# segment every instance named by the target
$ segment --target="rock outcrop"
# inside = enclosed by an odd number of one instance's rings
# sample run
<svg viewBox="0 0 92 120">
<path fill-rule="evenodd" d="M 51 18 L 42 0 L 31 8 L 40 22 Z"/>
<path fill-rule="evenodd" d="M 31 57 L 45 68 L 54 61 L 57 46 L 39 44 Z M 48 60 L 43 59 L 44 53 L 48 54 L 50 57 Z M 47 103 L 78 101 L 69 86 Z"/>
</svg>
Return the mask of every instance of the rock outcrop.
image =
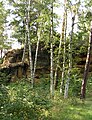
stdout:
<svg viewBox="0 0 92 120">
<path fill-rule="evenodd" d="M 0 71 L 3 71 L 7 73 L 8 75 L 9 73 L 11 77 L 11 81 L 15 81 L 18 78 L 22 78 L 23 76 L 28 77 L 30 73 L 29 67 L 28 52 L 26 52 L 25 57 L 25 59 L 23 63 L 22 62 L 23 49 L 12 49 L 14 50 L 9 50 L 5 55 L 3 59 L 3 63 L 1 64 L 0 65 Z M 50 66 L 50 55 L 47 49 L 40 45 L 39 51 L 38 54 L 37 66 L 36 71 L 36 78 L 39 78 L 40 74 L 42 76 L 48 74 L 49 74 Z M 78 59 L 76 67 L 80 69 L 82 73 L 83 73 L 85 65 L 86 59 L 86 55 L 81 55 L 76 57 L 78 57 Z M 34 62 L 35 52 L 35 48 L 33 48 L 32 55 L 33 60 Z M 90 72 L 92 72 L 92 55 L 91 57 Z"/>
<path fill-rule="evenodd" d="M 21 77 L 26 76 L 27 69 L 29 65 L 28 61 L 24 61 L 24 63 L 21 62 L 23 51 L 23 49 L 12 49 L 14 50 L 10 50 L 4 55 L 3 62 L 0 66 L 0 71 L 3 71 L 9 74 L 10 74 L 11 78 L 11 81 L 15 81 L 17 77 L 18 78 L 23 78 Z"/>
<path fill-rule="evenodd" d="M 28 77 L 30 73 L 29 67 L 28 52 L 26 52 L 25 57 L 25 59 L 23 63 L 22 62 L 23 49 L 12 49 L 14 50 L 10 50 L 4 55 L 3 62 L 4 63 L 0 64 L 0 71 L 3 71 L 9 74 L 10 74 L 11 78 L 11 81 L 14 81 L 18 78 L 22 78 L 23 76 Z M 49 72 L 49 66 L 48 68 L 49 64 L 49 54 L 46 49 L 39 48 L 38 59 L 37 63 L 36 76 L 37 77 L 40 75 L 42 75 L 47 72 L 48 74 Z M 35 51 L 34 49 L 32 52 L 33 61 L 34 61 Z"/>
</svg>

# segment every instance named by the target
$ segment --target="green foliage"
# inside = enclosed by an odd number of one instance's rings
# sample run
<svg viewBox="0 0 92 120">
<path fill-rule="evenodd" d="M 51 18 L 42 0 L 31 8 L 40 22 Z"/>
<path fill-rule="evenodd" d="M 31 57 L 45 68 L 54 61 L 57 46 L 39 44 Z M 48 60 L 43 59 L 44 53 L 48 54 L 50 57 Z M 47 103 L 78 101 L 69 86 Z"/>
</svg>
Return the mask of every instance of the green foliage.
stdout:
<svg viewBox="0 0 92 120">
<path fill-rule="evenodd" d="M 10 83 L 10 84 L 6 86 L 2 85 L 0 87 L 0 119 L 3 120 L 91 120 L 92 118 L 92 103 L 91 105 L 92 98 L 90 97 L 91 91 L 92 85 L 91 87 L 92 82 L 92 78 L 89 79 L 88 85 L 89 91 L 88 89 L 89 96 L 86 97 L 88 97 L 84 103 L 79 99 L 76 97 L 72 97 L 68 99 L 67 100 L 62 97 L 61 96 L 59 92 L 55 92 L 55 96 L 54 100 L 51 100 L 49 96 L 49 83 L 48 79 L 43 78 L 39 80 L 41 81 L 35 85 L 34 89 L 32 89 L 30 83 L 26 81 L 26 79 L 19 80 L 14 83 Z M 77 69 L 72 72 L 76 73 Z"/>
<path fill-rule="evenodd" d="M 1 109 L 0 115 L 1 114 L 0 118 L 4 120 L 11 120 L 9 119 L 16 120 L 36 120 L 40 119 L 43 120 L 47 119 L 48 120 L 48 117 L 50 113 L 49 112 L 49 108 L 51 107 L 51 103 L 47 96 L 45 92 L 42 91 L 44 90 L 38 87 L 40 86 L 37 86 L 33 89 L 35 90 L 31 89 L 31 87 L 30 83 L 23 80 L 19 81 L 18 83 L 18 81 L 14 83 L 12 83 L 6 87 L 3 88 L 3 93 L 1 89 L 1 92 L 3 94 L 0 94 L 1 95 L 0 97 L 2 98 L 0 103 L 2 103 L 0 107 Z M 5 91 L 4 88 L 7 88 Z M 3 97 L 4 96 L 6 97 Z"/>
<path fill-rule="evenodd" d="M 82 79 L 80 77 L 80 71 L 78 69 L 74 68 L 72 70 L 70 84 L 70 89 L 69 90 L 70 96 L 78 96 L 76 97 L 80 96 L 81 85 Z"/>
<path fill-rule="evenodd" d="M 73 98 L 71 99 L 65 100 L 61 99 L 61 101 L 57 100 L 60 102 L 55 102 L 54 108 L 52 108 L 52 116 L 51 120 L 91 120 L 92 118 L 92 110 L 91 106 L 92 108 L 91 101 L 87 100 L 86 100 L 84 104 L 80 99 Z"/>
<path fill-rule="evenodd" d="M 8 91 L 7 87 L 3 86 L 5 85 L 0 85 L 0 110 L 2 110 L 4 106 L 8 101 L 9 99 L 8 98 L 8 94 L 7 89 Z"/>
<path fill-rule="evenodd" d="M 36 1 L 31 1 L 30 12 L 30 31 L 31 43 L 36 43 L 37 39 L 37 29 L 40 29 L 41 32 L 40 41 L 43 41 L 48 43 L 50 38 L 49 39 L 50 33 L 50 25 L 51 9 L 51 2 L 53 1 L 49 0 L 47 1 L 41 0 L 43 1 L 34 0 Z M 14 14 L 13 15 L 15 16 L 13 20 L 11 21 L 10 25 L 12 25 L 14 30 L 13 35 L 12 33 L 12 37 L 18 39 L 19 42 L 24 43 L 25 39 L 26 29 L 25 24 L 26 26 L 26 21 L 27 11 L 28 3 L 24 0 L 20 0 L 15 2 L 10 0 L 9 1 L 10 5 L 14 7 L 14 9 L 12 10 L 10 10 L 10 15 Z M 56 14 L 54 12 L 54 29 L 55 29 L 58 23 L 58 18 Z M 55 4 L 57 4 L 57 0 L 56 2 L 54 1 Z"/>
<path fill-rule="evenodd" d="M 8 84 L 8 83 L 10 79 L 10 74 L 9 74 L 5 72 L 1 72 L 0 70 L 0 85 L 3 84 L 4 85 Z"/>
<path fill-rule="evenodd" d="M 10 47 L 8 43 L 7 42 L 7 36 L 8 38 L 6 31 L 5 30 L 5 26 L 7 22 L 6 20 L 8 13 L 9 12 L 5 10 L 4 1 L 0 1 L 0 48 L 1 50 L 5 48 L 9 48 Z"/>
</svg>

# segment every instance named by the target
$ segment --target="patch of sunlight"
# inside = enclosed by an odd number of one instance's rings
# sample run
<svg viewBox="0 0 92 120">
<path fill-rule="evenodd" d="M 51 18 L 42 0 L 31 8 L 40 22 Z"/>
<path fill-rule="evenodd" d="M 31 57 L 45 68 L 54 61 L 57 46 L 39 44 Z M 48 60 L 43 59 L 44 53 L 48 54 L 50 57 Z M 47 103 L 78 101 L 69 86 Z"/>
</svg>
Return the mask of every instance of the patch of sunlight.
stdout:
<svg viewBox="0 0 92 120">
<path fill-rule="evenodd" d="M 74 108 L 72 107 L 70 107 L 70 110 L 74 110 Z"/>
<path fill-rule="evenodd" d="M 74 114 L 74 119 L 78 120 L 82 120 L 82 116 L 78 114 Z"/>
<path fill-rule="evenodd" d="M 74 108 L 76 107 L 70 107 L 70 111 L 71 110 L 81 111 L 82 108 L 76 108 L 78 107 Z"/>
<path fill-rule="evenodd" d="M 81 111 L 82 108 L 76 108 L 77 111 Z"/>
<path fill-rule="evenodd" d="M 90 82 L 89 85 L 92 85 L 92 82 Z"/>
<path fill-rule="evenodd" d="M 15 90 L 12 89 L 8 91 L 8 95 L 9 95 L 11 101 L 14 101 L 16 99 L 17 93 Z"/>
<path fill-rule="evenodd" d="M 46 115 L 44 116 L 48 117 L 50 113 L 48 113 L 50 112 L 44 109 L 41 110 L 43 111 L 42 115 Z"/>
<path fill-rule="evenodd" d="M 92 115 L 92 110 L 89 110 L 86 112 L 90 115 Z"/>
<path fill-rule="evenodd" d="M 85 112 L 86 111 L 82 112 L 82 115 L 92 115 L 92 110 L 88 110 Z"/>
</svg>

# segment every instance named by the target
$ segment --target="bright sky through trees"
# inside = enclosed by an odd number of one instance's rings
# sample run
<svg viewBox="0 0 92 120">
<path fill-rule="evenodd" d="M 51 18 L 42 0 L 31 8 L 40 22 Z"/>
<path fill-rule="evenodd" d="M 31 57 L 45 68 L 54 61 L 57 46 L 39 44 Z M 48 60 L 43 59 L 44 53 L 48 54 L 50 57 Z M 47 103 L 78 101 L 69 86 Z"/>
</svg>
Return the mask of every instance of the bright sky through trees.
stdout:
<svg viewBox="0 0 92 120">
<path fill-rule="evenodd" d="M 13 48 L 20 48 L 21 46 L 17 41 L 16 39 L 12 39 L 11 36 L 11 35 L 13 31 L 12 26 L 9 26 L 9 24 L 12 19 L 14 19 L 15 16 L 13 15 L 11 15 L 7 17 L 7 19 L 9 22 L 7 25 L 7 28 L 6 28 L 8 35 L 8 40 L 13 42 L 12 47 Z M 58 8 L 54 8 L 54 12 L 57 13 L 60 19 L 59 22 L 59 24 L 56 30 L 60 33 L 61 33 L 62 20 L 63 16 L 63 6 L 64 0 L 62 2 L 62 4 L 60 0 L 59 0 L 60 4 L 59 8 L 57 7 Z M 67 33 L 70 34 L 68 33 L 72 30 L 70 30 L 71 24 L 71 17 L 72 19 L 70 12 L 68 15 L 68 22 L 67 26 L 68 24 L 67 28 L 68 26 Z M 7 5 L 7 0 L 6 3 L 5 8 L 8 9 L 8 8 L 12 10 L 13 10 L 15 9 L 11 6 Z M 78 0 L 71 0 L 71 3 L 74 4 L 78 2 Z M 75 28 L 74 31 L 77 31 L 77 25 L 76 23 Z M 75 20 L 77 23 L 77 18 L 76 16 Z M 3 0 L 0 0 L 1 1 Z"/>
</svg>

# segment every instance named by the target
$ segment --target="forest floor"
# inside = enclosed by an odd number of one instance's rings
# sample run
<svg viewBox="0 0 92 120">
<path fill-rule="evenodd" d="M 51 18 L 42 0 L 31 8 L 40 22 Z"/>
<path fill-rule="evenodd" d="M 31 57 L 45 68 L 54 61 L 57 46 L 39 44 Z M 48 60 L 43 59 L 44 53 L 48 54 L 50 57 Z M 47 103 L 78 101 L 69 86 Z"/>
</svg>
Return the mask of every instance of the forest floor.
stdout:
<svg viewBox="0 0 92 120">
<path fill-rule="evenodd" d="M 43 82 L 39 84 L 39 82 L 33 89 L 30 87 L 30 83 L 24 80 L 22 81 L 18 81 L 14 83 L 10 83 L 9 85 L 2 86 L 0 89 L 0 120 L 92 120 L 92 87 L 91 83 L 88 87 L 87 91 L 87 95 L 85 101 L 80 100 L 78 97 L 69 97 L 68 99 L 64 99 L 59 93 L 58 90 L 55 94 L 55 96 L 54 100 L 50 99 L 49 92 L 49 81 L 46 82 L 44 79 Z"/>
<path fill-rule="evenodd" d="M 72 97 L 71 99 L 71 97 L 67 99 L 66 99 L 61 98 L 61 101 L 59 96 L 58 102 L 56 99 L 55 103 L 55 107 L 53 107 L 52 112 L 52 116 L 53 116 L 52 120 L 92 120 L 92 83 L 88 83 L 86 97 L 87 98 L 83 101 L 79 99 L 81 98 Z"/>
<path fill-rule="evenodd" d="M 57 102 L 56 101 L 55 106 L 52 110 L 52 116 L 53 116 L 52 120 L 92 120 L 92 98 L 88 98 L 84 101 L 81 101 L 80 99 L 73 98 L 73 99 L 64 100 L 64 99 L 60 101 L 62 102 Z"/>
</svg>

